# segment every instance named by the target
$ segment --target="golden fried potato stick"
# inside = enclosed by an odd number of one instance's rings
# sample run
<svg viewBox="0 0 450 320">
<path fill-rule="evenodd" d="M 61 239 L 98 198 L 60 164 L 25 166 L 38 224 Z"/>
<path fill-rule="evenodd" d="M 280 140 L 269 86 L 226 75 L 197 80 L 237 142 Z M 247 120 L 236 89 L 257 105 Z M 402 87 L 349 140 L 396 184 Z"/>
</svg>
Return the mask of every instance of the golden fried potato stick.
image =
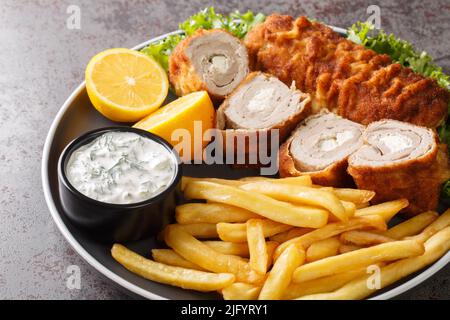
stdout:
<svg viewBox="0 0 450 320">
<path fill-rule="evenodd" d="M 330 276 L 325 277 L 303 282 L 298 284 L 292 282 L 285 291 L 282 298 L 286 300 L 291 300 L 305 295 L 309 295 L 333 291 L 343 286 L 349 282 L 363 275 L 367 274 L 367 267 L 360 267 L 346 272 Z"/>
<path fill-rule="evenodd" d="M 219 290 L 232 284 L 235 280 L 235 276 L 230 273 L 213 273 L 170 266 L 146 259 L 123 246 L 119 244 L 114 244 L 111 250 L 111 253 L 114 259 L 130 271 L 146 279 L 183 288 L 206 292 Z"/>
<path fill-rule="evenodd" d="M 320 186 L 313 186 L 315 187 L 324 190 L 332 192 L 341 200 L 354 203 L 359 205 L 369 203 L 370 200 L 375 196 L 375 192 L 373 191 L 359 189 L 343 188 L 324 187 Z"/>
<path fill-rule="evenodd" d="M 245 258 L 249 258 L 249 251 L 248 244 L 244 242 L 240 243 L 229 242 L 223 241 L 203 241 L 203 243 L 216 251 L 217 251 L 223 254 L 234 255 L 239 256 Z"/>
<path fill-rule="evenodd" d="M 249 263 L 251 268 L 257 272 L 264 275 L 267 271 L 268 263 L 269 259 L 267 249 L 263 227 L 263 222 L 259 219 L 251 219 L 246 222 L 247 232 L 247 241 L 249 249 L 250 257 Z"/>
<path fill-rule="evenodd" d="M 166 228 L 165 237 L 166 244 L 180 255 L 189 261 L 207 270 L 219 273 L 223 272 L 235 274 L 237 281 L 251 283 L 260 283 L 264 278 L 264 276 L 258 274 L 251 269 L 248 263 L 244 262 L 240 257 L 222 254 L 216 251 L 195 238 L 180 227 L 180 225 L 170 225 Z"/>
<path fill-rule="evenodd" d="M 340 200 L 345 210 L 346 214 L 346 216 L 350 218 L 353 217 L 356 211 L 356 205 L 352 202 L 341 200 Z"/>
<path fill-rule="evenodd" d="M 406 237 L 415 235 L 422 231 L 426 227 L 431 223 L 436 220 L 439 216 L 436 212 L 431 211 L 427 211 L 409 219 L 379 234 L 395 239 L 402 239 Z"/>
<path fill-rule="evenodd" d="M 420 255 L 424 253 L 424 249 L 423 244 L 415 240 L 404 240 L 400 241 L 395 241 L 357 250 L 335 256 L 322 259 L 299 267 L 295 271 L 293 275 L 293 281 L 298 283 L 348 271 L 355 267 L 366 266 L 377 263 L 391 261 Z"/>
<path fill-rule="evenodd" d="M 415 236 L 407 238 L 408 239 L 413 239 L 418 240 L 424 242 L 427 240 L 436 233 L 441 230 L 449 226 L 450 226 L 450 209 L 448 209 L 442 214 L 419 234 Z"/>
<path fill-rule="evenodd" d="M 306 249 L 314 242 L 335 236 L 347 231 L 359 229 L 365 229 L 386 230 L 387 228 L 385 221 L 380 215 L 373 215 L 371 216 L 365 216 L 352 218 L 347 222 L 341 222 L 331 223 L 323 227 L 296 238 L 294 238 L 279 245 L 275 252 L 274 259 L 276 259 L 287 246 L 293 243 L 297 243 Z"/>
<path fill-rule="evenodd" d="M 293 177 L 281 178 L 277 179 L 273 178 L 267 178 L 258 176 L 254 177 L 250 177 L 242 178 L 238 180 L 225 179 L 215 178 L 198 178 L 183 176 L 181 183 L 181 191 L 184 191 L 188 183 L 194 181 L 203 181 L 232 186 L 239 186 L 245 184 L 249 182 L 258 181 L 266 181 L 275 182 L 281 184 L 287 184 L 308 186 L 312 186 L 312 181 L 309 176 L 305 175 L 306 176 Z"/>
<path fill-rule="evenodd" d="M 247 227 L 245 223 L 218 223 L 216 226 L 218 235 L 221 240 L 229 242 L 239 243 L 243 242 L 247 242 Z M 292 229 L 292 226 L 275 222 L 271 220 L 267 219 L 262 219 L 264 237 L 270 237 L 276 234 Z"/>
<path fill-rule="evenodd" d="M 236 186 L 240 186 L 240 185 L 245 183 L 238 180 L 225 179 L 215 178 L 198 178 L 183 176 L 181 180 L 181 191 L 184 191 L 189 183 L 195 181 L 202 181 L 215 183 L 225 185 Z"/>
<path fill-rule="evenodd" d="M 450 249 L 450 227 L 446 227 L 435 234 L 425 242 L 425 254 L 418 256 L 400 260 L 387 265 L 381 268 L 380 278 L 381 282 L 381 289 L 386 287 L 395 282 L 433 263 L 447 253 Z M 341 288 L 333 292 L 303 296 L 298 299 L 305 300 L 350 300 L 363 299 L 373 294 L 376 290 L 370 288 L 367 284 L 368 275 L 364 275 L 350 282 Z"/>
<path fill-rule="evenodd" d="M 359 246 L 368 246 L 395 241 L 396 239 L 391 238 L 384 235 L 371 232 L 367 231 L 354 230 L 352 231 L 345 232 L 340 235 L 340 241 L 345 244 L 353 244 Z"/>
<path fill-rule="evenodd" d="M 364 248 L 364 247 L 356 245 L 350 244 L 341 244 L 341 246 L 339 248 L 339 253 L 341 254 L 357 250 Z"/>
<path fill-rule="evenodd" d="M 283 293 L 290 283 L 292 278 L 293 271 L 299 266 L 304 263 L 305 257 L 305 252 L 301 247 L 295 244 L 292 244 L 286 248 L 279 258 L 274 264 L 262 288 L 258 300 L 278 300 L 282 298 Z"/>
<path fill-rule="evenodd" d="M 297 237 L 301 236 L 314 230 L 316 229 L 308 228 L 299 228 L 295 227 L 283 232 L 274 235 L 270 237 L 270 240 L 275 241 L 279 243 L 282 243 Z"/>
<path fill-rule="evenodd" d="M 370 206 L 370 203 L 368 202 L 363 202 L 365 203 L 355 204 L 356 208 L 357 209 L 361 209 L 366 208 Z"/>
<path fill-rule="evenodd" d="M 191 224 L 182 224 L 184 225 L 179 224 L 180 228 L 182 228 L 187 232 L 193 236 L 197 238 L 204 239 L 215 239 L 219 237 L 217 231 L 216 224 L 204 223 L 193 223 Z M 165 233 L 167 227 L 166 227 L 157 235 L 157 239 L 158 241 L 162 242 L 164 241 Z"/>
<path fill-rule="evenodd" d="M 204 271 L 206 270 L 197 265 L 185 259 L 181 256 L 171 249 L 151 249 L 153 259 L 157 262 L 173 266 L 197 270 Z"/>
<path fill-rule="evenodd" d="M 328 257 L 337 255 L 339 252 L 339 248 L 342 244 L 337 236 L 315 242 L 311 244 L 308 248 L 306 252 L 306 261 L 311 262 L 322 259 Z"/>
<path fill-rule="evenodd" d="M 218 236 L 217 229 L 215 224 L 205 223 L 196 223 L 194 224 L 188 224 L 180 225 L 180 229 L 181 228 L 188 233 L 197 238 L 204 239 L 218 238 Z"/>
<path fill-rule="evenodd" d="M 249 258 L 250 255 L 248 245 L 247 243 L 237 243 L 221 241 L 203 241 L 203 243 L 220 253 L 225 254 L 238 256 L 244 258 Z M 268 267 L 270 267 L 273 259 L 273 254 L 279 243 L 275 241 L 266 241 L 267 254 L 269 259 L 268 262 Z"/>
<path fill-rule="evenodd" d="M 268 258 L 267 265 L 267 271 L 272 266 L 274 259 L 274 253 L 279 244 L 278 242 L 274 241 L 266 241 L 267 253 Z"/>
<path fill-rule="evenodd" d="M 279 184 L 275 182 L 261 181 L 257 181 L 239 186 L 241 189 L 252 192 L 263 194 L 277 200 L 288 202 L 295 204 L 317 206 L 328 210 L 341 221 L 347 221 L 349 217 L 344 207 L 339 199 L 331 192 L 313 188 L 301 186 L 293 185 Z"/>
<path fill-rule="evenodd" d="M 355 216 L 378 215 L 382 216 L 388 223 L 392 218 L 394 216 L 402 209 L 408 207 L 409 203 L 407 199 L 397 199 L 399 200 L 390 201 L 375 205 L 360 209 L 356 210 Z"/>
<path fill-rule="evenodd" d="M 220 292 L 223 296 L 224 300 L 254 300 L 258 299 L 259 294 L 261 290 L 261 286 L 258 286 L 246 283 L 239 282 L 235 282 L 229 286 L 222 289 Z"/>
<path fill-rule="evenodd" d="M 193 181 L 187 184 L 184 194 L 187 199 L 204 199 L 216 202 L 224 203 L 237 206 L 249 210 L 274 221 L 300 227 L 320 228 L 326 224 L 328 219 L 328 211 L 322 209 L 309 206 L 304 206 L 294 205 L 273 199 L 267 196 L 260 194 L 243 190 L 239 188 L 202 181 Z"/>
<path fill-rule="evenodd" d="M 255 218 L 259 218 L 259 216 L 247 210 L 234 206 L 218 203 L 188 203 L 176 207 L 175 212 L 176 221 L 181 224 L 208 223 L 216 224 L 220 222 L 226 222 L 230 223 L 239 222 L 245 222 L 250 219 Z"/>
<path fill-rule="evenodd" d="M 312 185 L 312 181 L 310 176 L 308 175 L 304 175 L 295 177 L 275 178 L 268 178 L 259 176 L 251 177 L 245 177 L 238 180 L 244 182 L 246 183 L 259 181 L 260 182 L 274 182 L 280 184 L 300 185 L 301 186 L 311 187 Z"/>
</svg>

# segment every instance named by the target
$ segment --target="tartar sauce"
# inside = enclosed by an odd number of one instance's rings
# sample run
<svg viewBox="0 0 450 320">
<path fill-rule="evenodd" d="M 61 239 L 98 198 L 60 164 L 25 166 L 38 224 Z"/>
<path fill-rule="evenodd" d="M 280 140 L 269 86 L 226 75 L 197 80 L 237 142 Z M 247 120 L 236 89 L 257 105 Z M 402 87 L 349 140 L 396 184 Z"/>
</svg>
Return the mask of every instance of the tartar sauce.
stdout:
<svg viewBox="0 0 450 320">
<path fill-rule="evenodd" d="M 170 151 L 160 144 L 152 140 L 131 132 L 117 132 L 104 133 L 88 144 L 82 146 L 72 153 L 66 167 L 66 174 L 71 184 L 80 192 L 90 198 L 107 203 L 119 204 L 137 203 L 152 198 L 166 189 L 174 178 L 176 161 Z"/>
</svg>

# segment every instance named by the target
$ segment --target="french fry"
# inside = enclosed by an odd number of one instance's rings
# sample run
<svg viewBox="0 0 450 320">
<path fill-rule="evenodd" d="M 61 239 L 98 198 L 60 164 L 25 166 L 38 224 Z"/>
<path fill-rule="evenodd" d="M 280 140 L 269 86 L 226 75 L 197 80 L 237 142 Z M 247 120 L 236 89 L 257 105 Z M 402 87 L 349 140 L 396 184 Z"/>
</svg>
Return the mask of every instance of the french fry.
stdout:
<svg viewBox="0 0 450 320">
<path fill-rule="evenodd" d="M 319 293 L 330 292 L 340 288 L 349 282 L 367 273 L 367 267 L 359 267 L 346 272 L 330 276 L 325 277 L 303 282 L 298 284 L 292 282 L 287 288 L 284 293 L 282 298 L 286 300 L 291 300 L 306 295 L 310 295 Z"/>
<path fill-rule="evenodd" d="M 305 252 L 299 245 L 294 244 L 289 246 L 285 250 L 274 264 L 262 288 L 258 300 L 278 300 L 282 298 L 283 293 L 291 281 L 293 271 L 305 261 Z"/>
<path fill-rule="evenodd" d="M 223 254 L 233 255 L 238 256 L 244 258 L 248 258 L 250 257 L 248 245 L 247 243 L 236 243 L 221 241 L 203 241 L 203 243 L 215 250 Z M 274 251 L 280 243 L 273 241 L 267 241 L 266 244 L 268 260 L 267 265 L 269 269 L 272 264 Z"/>
<path fill-rule="evenodd" d="M 356 206 L 353 202 L 343 201 L 345 200 L 340 200 L 345 210 L 346 214 L 346 216 L 350 218 L 353 217 L 356 211 Z"/>
<path fill-rule="evenodd" d="M 245 258 L 249 258 L 249 251 L 248 244 L 243 242 L 244 243 L 237 243 L 221 241 L 203 241 L 204 244 L 213 249 L 223 254 L 240 256 L 241 257 Z"/>
<path fill-rule="evenodd" d="M 144 278 L 154 281 L 179 287 L 186 289 L 191 289 L 204 292 L 211 291 L 216 291 L 227 287 L 233 283 L 235 279 L 234 275 L 230 273 L 213 273 L 170 266 L 146 259 L 123 246 L 115 243 L 110 251 L 114 259 L 130 271 Z"/>
<path fill-rule="evenodd" d="M 180 229 L 181 228 L 191 235 L 197 238 L 203 239 L 207 239 L 218 238 L 218 236 L 217 229 L 215 224 L 205 223 L 197 223 L 193 224 L 188 224 L 180 225 Z"/>
<path fill-rule="evenodd" d="M 182 224 L 184 225 L 179 224 L 180 228 L 182 228 L 187 232 L 193 236 L 197 238 L 204 239 L 213 239 L 218 238 L 217 227 L 216 229 L 216 224 L 204 223 L 194 223 L 190 224 Z M 165 234 L 167 226 L 157 235 L 157 239 L 160 243 L 164 241 Z"/>
<path fill-rule="evenodd" d="M 250 259 L 249 263 L 251 268 L 257 272 L 264 275 L 267 271 L 269 257 L 268 257 L 266 244 L 265 237 L 263 230 L 263 222 L 259 219 L 251 219 L 246 223 L 247 231 L 247 239 L 250 255 Z"/>
<path fill-rule="evenodd" d="M 221 294 L 223 295 L 224 300 L 254 300 L 258 299 L 259 294 L 261 290 L 260 286 L 253 285 L 248 283 L 236 282 L 227 287 L 226 287 L 221 290 Z"/>
<path fill-rule="evenodd" d="M 251 182 L 261 181 L 270 182 L 274 182 L 280 184 L 298 185 L 302 186 L 311 187 L 312 185 L 312 181 L 310 176 L 308 175 L 301 175 L 303 176 L 292 177 L 280 178 L 274 179 L 276 178 L 268 178 L 259 176 L 251 177 L 245 177 L 238 180 L 244 182 L 246 183 Z"/>
<path fill-rule="evenodd" d="M 339 253 L 341 254 L 357 250 L 364 248 L 361 246 L 350 244 L 341 244 L 341 246 L 339 248 Z"/>
<path fill-rule="evenodd" d="M 369 203 L 375 195 L 375 192 L 373 191 L 358 189 L 342 188 L 338 188 L 326 187 L 316 186 L 317 188 L 333 192 L 339 199 L 357 204 Z"/>
<path fill-rule="evenodd" d="M 239 186 L 245 184 L 249 182 L 260 181 L 264 181 L 275 182 L 281 184 L 293 185 L 312 186 L 312 181 L 309 176 L 305 175 L 305 176 L 294 177 L 280 178 L 280 179 L 260 177 L 250 177 L 242 178 L 238 180 L 225 179 L 215 178 L 198 178 L 183 176 L 181 183 L 181 191 L 184 191 L 186 187 L 189 182 L 197 181 L 210 182 L 224 185 L 233 186 Z"/>
<path fill-rule="evenodd" d="M 409 203 L 407 199 L 397 199 L 399 200 L 390 201 L 375 205 L 360 209 L 356 210 L 355 216 L 378 215 L 382 216 L 388 223 L 392 218 L 394 216 L 402 209 L 408 207 Z"/>
<path fill-rule="evenodd" d="M 270 237 L 270 240 L 275 241 L 279 243 L 282 243 L 297 237 L 301 236 L 314 230 L 316 229 L 308 228 L 299 228 L 295 227 L 283 232 L 274 235 Z"/>
<path fill-rule="evenodd" d="M 349 218 L 353 217 L 356 211 L 356 206 L 354 203 L 342 200 L 340 200 L 341 203 L 345 210 L 345 215 Z M 342 221 L 332 214 L 329 217 L 328 223 L 329 222 L 335 222 Z"/>
<path fill-rule="evenodd" d="M 300 227 L 304 227 L 319 228 L 323 226 L 327 223 L 328 215 L 328 211 L 323 209 L 306 206 L 295 206 L 291 204 L 276 200 L 264 195 L 243 190 L 239 188 L 202 181 L 193 181 L 188 183 L 185 189 L 185 197 L 189 199 L 205 199 L 213 201 L 237 206 L 248 210 L 270 219 L 274 221 Z"/>
<path fill-rule="evenodd" d="M 355 204 L 356 209 L 362 209 L 367 207 L 371 205 L 370 204 L 369 202 L 363 202 L 365 203 Z"/>
<path fill-rule="evenodd" d="M 311 244 L 308 248 L 306 252 L 306 261 L 311 262 L 322 259 L 327 257 L 334 256 L 338 254 L 341 243 L 337 236 L 315 242 Z"/>
<path fill-rule="evenodd" d="M 219 203 L 188 203 L 176 207 L 176 221 L 181 224 L 205 223 L 216 224 L 220 222 L 227 222 L 231 223 L 236 222 L 245 222 L 250 219 L 259 217 L 255 214 L 247 210 L 237 207 Z"/>
<path fill-rule="evenodd" d="M 354 230 L 352 231 L 345 232 L 340 235 L 340 241 L 346 244 L 353 244 L 359 246 L 369 246 L 388 242 L 395 241 L 395 239 L 388 237 L 384 235 L 370 232 L 366 231 Z"/>
<path fill-rule="evenodd" d="M 209 182 L 226 185 L 235 186 L 239 186 L 246 183 L 238 180 L 225 179 L 215 178 L 199 178 L 183 176 L 181 180 L 181 191 L 184 191 L 188 183 L 195 181 L 205 182 Z"/>
<path fill-rule="evenodd" d="M 419 256 L 400 260 L 389 264 L 381 268 L 380 279 L 380 289 L 384 288 L 397 281 L 419 270 L 436 261 L 450 250 L 450 227 L 446 227 L 433 235 L 425 243 L 425 253 Z M 348 300 L 363 299 L 374 293 L 375 289 L 370 288 L 367 284 L 367 275 L 363 275 L 347 284 L 341 288 L 333 292 L 303 296 L 298 299 L 304 300 Z"/>
<path fill-rule="evenodd" d="M 219 273 L 225 272 L 234 274 L 238 282 L 257 283 L 261 282 L 264 278 L 263 276 L 255 272 L 250 268 L 249 264 L 243 261 L 242 258 L 230 255 L 221 254 L 208 246 L 204 244 L 185 231 L 178 225 L 170 225 L 166 228 L 165 237 L 166 244 L 180 255 L 189 261 L 207 270 Z"/>
<path fill-rule="evenodd" d="M 449 226 L 450 226 L 450 209 L 448 209 L 442 214 L 419 234 L 415 236 L 406 238 L 409 239 L 413 239 L 418 240 L 422 242 L 424 242 L 427 240 L 436 233 L 441 230 Z"/>
<path fill-rule="evenodd" d="M 278 242 L 272 241 L 267 241 L 266 244 L 268 260 L 267 263 L 267 271 L 272 266 L 273 262 L 274 253 L 279 244 Z"/>
<path fill-rule="evenodd" d="M 380 233 L 385 236 L 395 239 L 402 239 L 406 237 L 415 235 L 420 232 L 431 223 L 436 220 L 440 216 L 435 212 L 431 211 L 427 211 L 409 219 L 391 228 L 384 232 Z"/>
<path fill-rule="evenodd" d="M 276 260 L 283 250 L 289 245 L 296 242 L 306 249 L 314 242 L 335 236 L 347 231 L 359 229 L 365 229 L 386 230 L 387 228 L 386 224 L 383 218 L 377 215 L 373 215 L 371 216 L 366 216 L 353 218 L 346 222 L 341 222 L 331 223 L 323 227 L 296 238 L 294 238 L 279 245 L 274 254 L 274 259 Z"/>
<path fill-rule="evenodd" d="M 380 244 L 372 247 L 366 248 L 327 258 L 304 265 L 296 269 L 293 275 L 293 281 L 298 283 L 348 271 L 357 266 L 366 266 L 380 262 L 390 261 L 422 255 L 424 251 L 424 247 L 419 241 L 413 240 L 404 240 Z"/>
<path fill-rule="evenodd" d="M 266 195 L 277 200 L 303 205 L 309 205 L 321 207 L 329 211 L 341 221 L 347 221 L 348 219 L 347 212 L 339 199 L 331 192 L 326 191 L 303 186 L 280 184 L 276 182 L 258 181 L 250 183 L 239 186 L 242 189 L 248 191 Z"/>
<path fill-rule="evenodd" d="M 224 241 L 233 242 L 247 242 L 247 228 L 245 223 L 218 223 L 216 227 L 220 239 Z M 278 233 L 286 231 L 292 228 L 290 225 L 283 224 L 266 219 L 262 219 L 264 237 L 270 237 Z"/>
<path fill-rule="evenodd" d="M 190 269 L 205 271 L 205 270 L 197 265 L 185 259 L 181 256 L 171 249 L 151 249 L 153 259 L 157 262 L 165 264 L 172 266 L 181 267 L 185 268 Z"/>
</svg>

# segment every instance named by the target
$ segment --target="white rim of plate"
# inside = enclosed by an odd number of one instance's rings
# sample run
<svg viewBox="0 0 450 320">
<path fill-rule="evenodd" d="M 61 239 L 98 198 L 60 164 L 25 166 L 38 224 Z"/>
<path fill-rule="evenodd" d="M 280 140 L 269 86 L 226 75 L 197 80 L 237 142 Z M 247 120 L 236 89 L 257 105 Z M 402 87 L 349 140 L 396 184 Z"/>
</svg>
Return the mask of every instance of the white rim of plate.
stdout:
<svg viewBox="0 0 450 320">
<path fill-rule="evenodd" d="M 104 266 L 94 257 L 84 249 L 71 233 L 63 221 L 53 200 L 51 192 L 48 171 L 48 163 L 51 145 L 57 128 L 63 116 L 73 101 L 85 88 L 84 80 L 71 94 L 64 103 L 54 119 L 52 123 L 45 141 L 43 151 L 41 171 L 42 183 L 45 199 L 49 210 L 53 219 L 59 230 L 72 247 L 89 265 L 114 282 L 133 293 L 145 298 L 155 300 L 168 300 L 166 298 L 150 292 L 124 279 Z M 450 259 L 450 252 L 447 253 L 432 265 L 415 277 L 400 285 L 384 293 L 374 296 L 368 300 L 378 300 L 389 299 L 399 295 L 416 286 L 424 281 L 446 266 Z M 163 39 L 171 35 L 182 34 L 182 30 L 177 30 L 151 39 L 136 46 L 131 49 L 138 50 L 149 44 Z M 342 28 L 331 26 L 334 31 L 345 34 L 346 30 Z"/>
</svg>

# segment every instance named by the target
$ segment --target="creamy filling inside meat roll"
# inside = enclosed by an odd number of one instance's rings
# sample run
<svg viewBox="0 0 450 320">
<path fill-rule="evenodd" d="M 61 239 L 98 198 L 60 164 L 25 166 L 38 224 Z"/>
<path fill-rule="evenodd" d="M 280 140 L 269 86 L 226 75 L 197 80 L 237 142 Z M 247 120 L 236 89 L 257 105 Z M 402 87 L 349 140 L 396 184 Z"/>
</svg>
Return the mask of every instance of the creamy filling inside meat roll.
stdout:
<svg viewBox="0 0 450 320">
<path fill-rule="evenodd" d="M 202 30 L 197 32 L 192 36 L 181 42 L 174 51 L 170 59 L 169 75 L 172 83 L 179 95 L 184 95 L 196 90 L 207 90 L 213 97 L 222 98 L 235 89 L 238 85 L 247 75 L 249 71 L 247 50 L 240 40 L 224 30 L 215 29 L 206 31 Z"/>
<path fill-rule="evenodd" d="M 372 167 L 378 167 L 392 164 L 396 162 L 401 162 L 420 159 L 437 150 L 436 136 L 433 130 L 422 127 L 414 126 L 403 122 L 391 120 L 384 120 L 369 125 L 364 135 L 366 142 L 351 158 L 352 165 L 356 166 L 363 165 L 368 165 Z"/>
<path fill-rule="evenodd" d="M 303 112 L 307 101 L 304 94 L 297 90 L 292 90 L 287 86 L 276 78 L 260 73 L 254 73 L 238 88 L 224 103 L 222 107 L 226 122 L 226 127 L 234 129 L 260 129 L 271 128 L 283 122 L 288 120 L 293 116 Z"/>
<path fill-rule="evenodd" d="M 277 142 L 285 140 L 290 133 L 297 125 L 300 121 L 307 117 L 310 111 L 310 96 L 294 88 L 290 88 L 275 77 L 258 72 L 253 72 L 247 76 L 245 80 L 227 97 L 219 108 L 216 116 L 217 124 L 217 128 L 221 130 L 224 136 L 226 141 L 236 140 L 247 137 L 245 153 L 257 152 L 261 141 L 268 145 L 269 134 L 276 133 Z M 278 147 L 278 142 L 275 147 Z M 255 137 L 258 139 L 251 139 Z"/>
<path fill-rule="evenodd" d="M 310 174 L 315 183 L 319 183 L 324 185 L 339 186 L 347 184 L 350 178 L 346 175 L 347 157 L 363 145 L 362 133 L 365 127 L 349 120 L 340 117 L 332 113 L 320 113 L 306 119 L 301 123 L 288 140 L 280 149 L 280 176 L 295 176 L 303 174 Z"/>
<path fill-rule="evenodd" d="M 434 130 L 394 120 L 382 120 L 369 125 L 364 134 L 365 144 L 350 156 L 348 171 L 359 188 L 367 188 L 376 191 L 375 202 L 380 202 L 402 198 L 408 198 L 410 205 L 403 212 L 410 214 L 416 214 L 428 210 L 436 210 L 440 191 L 440 186 L 448 177 L 448 159 L 445 149 L 439 146 L 437 136 Z"/>
</svg>

